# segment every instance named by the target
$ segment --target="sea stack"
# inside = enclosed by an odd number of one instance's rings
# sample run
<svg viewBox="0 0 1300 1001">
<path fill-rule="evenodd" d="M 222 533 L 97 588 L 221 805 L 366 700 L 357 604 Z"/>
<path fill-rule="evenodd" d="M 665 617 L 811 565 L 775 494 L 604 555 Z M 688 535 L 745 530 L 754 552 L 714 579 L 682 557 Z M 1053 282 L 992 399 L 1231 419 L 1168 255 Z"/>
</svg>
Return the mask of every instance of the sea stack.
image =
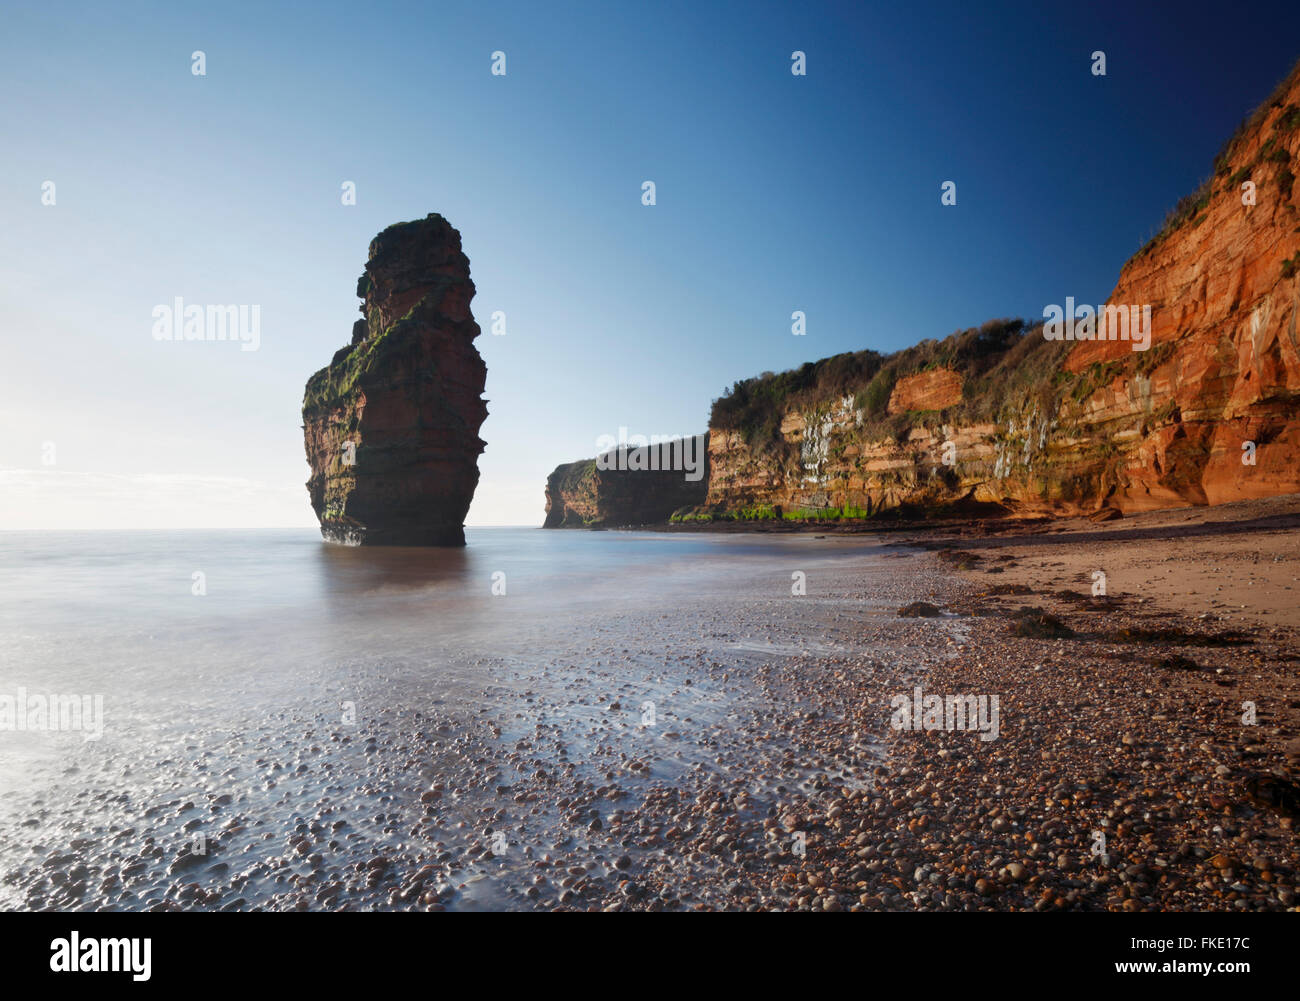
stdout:
<svg viewBox="0 0 1300 1001">
<path fill-rule="evenodd" d="M 481 333 L 469 307 L 475 291 L 459 233 L 439 214 L 391 226 L 371 240 L 367 264 L 357 286 L 363 318 L 355 323 L 350 344 L 336 352 L 330 364 L 308 379 L 302 408 L 306 453 L 312 474 L 306 485 L 325 540 L 348 545 L 464 546 L 463 523 L 479 479 L 477 460 L 486 443 L 477 434 L 488 413 L 483 393 L 487 368 L 472 342 Z"/>
</svg>

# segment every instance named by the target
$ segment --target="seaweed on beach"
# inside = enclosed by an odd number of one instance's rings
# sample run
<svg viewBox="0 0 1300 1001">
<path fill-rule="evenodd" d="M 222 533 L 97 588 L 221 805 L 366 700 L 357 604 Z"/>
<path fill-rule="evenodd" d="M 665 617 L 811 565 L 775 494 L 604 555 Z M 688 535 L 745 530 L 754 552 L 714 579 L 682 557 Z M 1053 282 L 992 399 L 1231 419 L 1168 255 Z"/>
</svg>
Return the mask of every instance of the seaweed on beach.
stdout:
<svg viewBox="0 0 1300 1001">
<path fill-rule="evenodd" d="M 1249 645 L 1255 641 L 1246 634 L 1234 631 L 1207 634 L 1191 632 L 1177 628 L 1148 629 L 1133 627 L 1124 627 L 1111 634 L 1108 638 L 1110 642 L 1125 643 L 1162 643 L 1175 646 L 1196 647 L 1229 647 Z"/>
<path fill-rule="evenodd" d="M 991 585 L 986 589 L 985 594 L 989 596 L 1006 595 L 1012 595 L 1021 596 L 1033 594 L 1034 590 L 1026 585 L 1017 583 L 1011 583 L 1009 584 L 1001 584 Z"/>
<path fill-rule="evenodd" d="M 902 607 L 898 611 L 898 615 L 902 617 L 937 617 L 941 615 L 941 610 L 936 606 L 928 602 L 916 601 Z"/>
<path fill-rule="evenodd" d="M 1269 810 L 1280 815 L 1294 818 L 1300 815 L 1300 787 L 1293 780 L 1270 774 L 1248 776 L 1242 781 L 1247 797 L 1256 807 Z"/>
<path fill-rule="evenodd" d="M 1083 594 L 1069 590 L 1057 590 L 1051 594 L 1057 600 L 1073 605 L 1080 610 L 1097 612 L 1112 611 L 1117 608 L 1121 599 L 1116 596 Z"/>
<path fill-rule="evenodd" d="M 1194 671 L 1201 671 L 1201 666 L 1189 658 L 1179 655 L 1168 655 L 1151 660 L 1151 667 L 1167 670 Z"/>
<path fill-rule="evenodd" d="M 1038 607 L 1023 606 L 1013 614 L 1013 621 L 1010 628 L 1012 635 L 1029 638 L 1056 639 L 1076 637 L 1076 632 L 1055 616 Z"/>
<path fill-rule="evenodd" d="M 951 549 L 942 549 L 935 552 L 936 557 L 942 562 L 949 564 L 958 570 L 974 570 L 981 558 L 978 554 L 966 553 Z"/>
</svg>

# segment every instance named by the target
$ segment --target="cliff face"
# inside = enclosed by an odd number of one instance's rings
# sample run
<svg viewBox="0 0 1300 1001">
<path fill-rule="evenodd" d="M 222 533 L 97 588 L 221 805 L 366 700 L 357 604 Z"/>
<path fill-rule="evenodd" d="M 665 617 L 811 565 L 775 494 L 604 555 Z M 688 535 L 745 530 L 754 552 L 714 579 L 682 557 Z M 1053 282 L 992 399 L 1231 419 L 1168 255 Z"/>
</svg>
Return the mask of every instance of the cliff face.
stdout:
<svg viewBox="0 0 1300 1001">
<path fill-rule="evenodd" d="M 941 368 L 929 370 L 900 379 L 891 392 L 887 410 L 891 415 L 912 411 L 939 410 L 959 403 L 962 397 L 962 377 L 950 369 Z"/>
<path fill-rule="evenodd" d="M 458 232 L 438 214 L 386 228 L 371 242 L 367 264 L 356 288 L 364 318 L 354 325 L 351 344 L 337 352 L 329 365 L 308 380 L 303 405 L 305 445 L 311 474 L 307 487 L 325 539 L 353 545 L 464 545 L 463 522 L 478 481 L 477 457 L 486 445 L 477 434 L 488 412 L 482 397 L 487 369 L 472 343 L 480 332 L 469 307 L 475 291 Z"/>
<path fill-rule="evenodd" d="M 999 321 L 884 358 L 871 352 L 833 357 L 788 373 L 743 381 L 714 405 L 709 442 L 711 473 L 706 502 L 691 518 L 857 518 L 892 509 L 917 512 L 952 507 L 1025 514 L 1078 514 L 1109 507 L 1123 511 L 1208 503 L 1300 491 L 1300 278 L 1300 214 L 1295 174 L 1300 145 L 1300 65 L 1219 154 L 1212 181 L 1177 207 L 1161 233 L 1124 266 L 1109 304 L 1151 308 L 1150 347 L 1134 352 L 1134 340 L 1047 340 L 1041 327 Z M 1244 183 L 1254 182 L 1254 204 L 1243 204 Z"/>
<path fill-rule="evenodd" d="M 1146 378 L 1135 379 L 1126 371 L 1123 342 L 1096 341 L 1077 344 L 1066 361 L 1066 371 L 1079 377 L 1092 369 L 1111 379 L 1086 401 L 1088 422 L 1126 437 L 1123 461 L 1115 480 L 1112 503 L 1126 510 L 1181 504 L 1210 504 L 1300 490 L 1300 355 L 1297 341 L 1300 283 L 1295 274 L 1300 258 L 1300 195 L 1295 176 L 1300 155 L 1300 76 L 1294 70 L 1287 82 L 1257 112 L 1219 158 L 1212 181 L 1183 205 L 1184 221 L 1143 249 L 1123 270 L 1110 302 L 1152 305 L 1152 358 Z M 1147 409 L 1168 417 L 1144 434 L 1132 435 L 1133 415 Z M 1255 465 L 1243 464 L 1243 442 L 1254 442 Z M 1247 181 L 1254 185 L 1253 204 L 1242 204 Z"/>
<path fill-rule="evenodd" d="M 701 442 L 699 458 L 704 464 L 698 479 L 690 480 L 683 469 L 672 469 L 672 446 L 659 446 L 653 464 L 659 468 L 630 469 L 623 452 L 623 461 L 615 454 L 612 465 L 625 467 L 600 469 L 595 458 L 558 466 L 547 479 L 545 528 L 621 527 L 665 523 L 677 509 L 698 506 L 705 500 L 708 483 L 707 457 Z"/>
</svg>

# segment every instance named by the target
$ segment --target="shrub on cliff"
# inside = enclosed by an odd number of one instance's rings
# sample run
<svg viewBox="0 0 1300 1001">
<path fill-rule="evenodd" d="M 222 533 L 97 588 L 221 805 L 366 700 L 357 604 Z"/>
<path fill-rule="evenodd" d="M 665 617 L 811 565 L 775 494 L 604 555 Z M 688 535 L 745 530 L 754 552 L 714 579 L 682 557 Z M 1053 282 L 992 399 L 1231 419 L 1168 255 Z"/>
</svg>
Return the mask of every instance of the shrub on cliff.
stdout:
<svg viewBox="0 0 1300 1001">
<path fill-rule="evenodd" d="M 779 425 L 783 413 L 836 396 L 852 396 L 871 378 L 880 366 L 882 356 L 873 350 L 838 355 L 805 364 L 797 369 L 777 374 L 766 372 L 759 376 L 737 381 L 729 392 L 714 400 L 711 409 L 709 425 L 713 429 L 738 431 L 753 448 L 762 449 L 775 443 L 779 436 Z"/>
<path fill-rule="evenodd" d="M 1214 193 L 1214 178 L 1229 176 L 1232 164 L 1239 154 L 1239 145 L 1246 136 L 1253 136 L 1272 109 L 1279 108 L 1282 112 L 1274 124 L 1274 135 L 1261 149 L 1252 161 L 1231 174 L 1221 193 L 1232 193 L 1235 198 L 1240 182 L 1251 176 L 1252 169 L 1272 157 L 1274 162 L 1285 163 L 1285 159 L 1276 156 L 1275 142 L 1300 126 L 1300 109 L 1293 105 L 1283 105 L 1282 100 L 1300 69 L 1298 61 L 1265 101 L 1243 120 L 1214 158 L 1212 174 L 1192 193 L 1182 197 L 1168 213 L 1161 227 L 1133 257 L 1139 257 L 1151 251 L 1173 232 L 1189 220 L 1199 225 L 1200 214 L 1208 205 Z"/>
<path fill-rule="evenodd" d="M 833 400 L 851 398 L 854 409 L 861 410 L 864 434 L 869 439 L 892 437 L 903 442 L 922 417 L 916 414 L 888 415 L 888 402 L 897 380 L 928 369 L 949 368 L 960 372 L 969 390 L 953 413 L 990 420 L 1009 403 L 1018 406 L 1026 396 L 1051 385 L 1066 346 L 1043 339 L 1039 325 L 1031 326 L 1020 318 L 991 320 L 938 341 L 931 339 L 887 356 L 871 350 L 835 355 L 783 373 L 769 373 L 736 382 L 730 392 L 712 402 L 710 428 L 739 432 L 750 447 L 760 452 L 779 451 L 785 446 L 779 428 L 785 413 L 812 409 Z"/>
<path fill-rule="evenodd" d="M 875 417 L 884 413 L 886 409 L 896 381 L 895 374 L 892 370 L 878 371 L 865 389 L 856 396 L 855 405 L 868 416 Z"/>
</svg>

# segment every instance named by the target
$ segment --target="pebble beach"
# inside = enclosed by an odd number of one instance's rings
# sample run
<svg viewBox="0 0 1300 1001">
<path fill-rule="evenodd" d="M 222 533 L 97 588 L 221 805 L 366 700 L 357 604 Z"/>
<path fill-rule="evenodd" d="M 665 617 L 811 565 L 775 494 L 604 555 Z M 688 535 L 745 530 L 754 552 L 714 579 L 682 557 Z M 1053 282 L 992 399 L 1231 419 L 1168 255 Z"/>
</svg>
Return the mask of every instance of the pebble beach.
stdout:
<svg viewBox="0 0 1300 1001">
<path fill-rule="evenodd" d="M 383 663 L 319 681 L 320 692 L 241 719 L 239 727 L 158 728 L 146 748 L 127 742 L 75 749 L 56 782 L 39 793 L 9 788 L 0 825 L 0 900 L 8 909 L 183 910 L 1294 910 L 1300 847 L 1293 824 L 1300 690 L 1295 627 L 1224 622 L 1166 608 L 1150 594 L 1093 594 L 1087 565 L 1045 573 L 1009 543 L 993 552 L 936 537 L 844 540 L 806 535 L 765 550 L 741 567 L 722 557 L 716 573 L 684 575 L 657 601 L 595 603 L 566 623 L 567 649 L 540 624 L 513 649 L 485 650 L 475 637 L 447 657 L 458 668 L 440 676 Z M 996 740 L 968 730 L 895 728 L 890 701 L 916 692 L 999 697 Z M 364 711 L 342 724 L 335 705 L 349 694 Z"/>
</svg>

